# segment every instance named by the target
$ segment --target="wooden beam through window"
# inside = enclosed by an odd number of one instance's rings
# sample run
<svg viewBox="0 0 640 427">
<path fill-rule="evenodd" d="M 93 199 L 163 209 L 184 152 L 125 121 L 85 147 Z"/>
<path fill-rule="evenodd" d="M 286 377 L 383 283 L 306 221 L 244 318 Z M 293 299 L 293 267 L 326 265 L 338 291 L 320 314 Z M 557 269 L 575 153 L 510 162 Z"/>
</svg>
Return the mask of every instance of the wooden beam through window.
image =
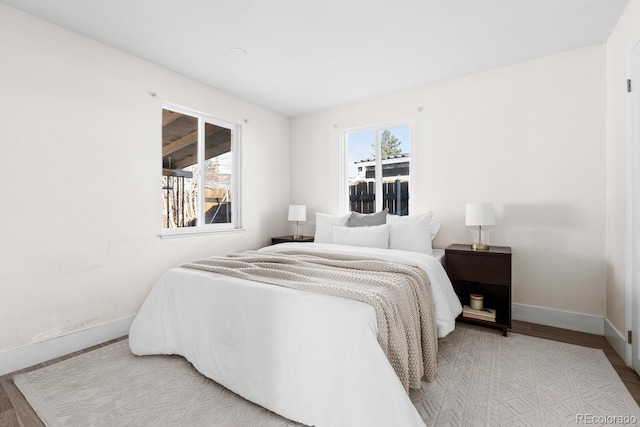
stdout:
<svg viewBox="0 0 640 427">
<path fill-rule="evenodd" d="M 210 159 L 231 151 L 231 145 L 229 139 L 226 144 L 220 144 L 206 150 L 205 153 L 205 159 Z M 197 163 L 197 157 L 198 156 L 194 155 L 181 160 L 172 166 L 176 169 L 181 169 L 192 165 Z"/>
<path fill-rule="evenodd" d="M 162 125 L 163 127 L 169 124 L 179 118 L 183 116 L 183 114 L 168 110 L 164 109 L 162 111 L 163 115 L 162 120 Z"/>
<path fill-rule="evenodd" d="M 197 130 L 196 130 L 166 145 L 162 149 L 162 153 L 163 157 L 173 153 L 197 141 Z M 229 131 L 226 129 L 217 127 L 213 128 L 208 127 L 208 133 L 205 133 L 205 138 L 209 138 L 211 136 L 223 131 Z"/>
<path fill-rule="evenodd" d="M 163 157 L 164 157 L 177 151 L 197 141 L 198 131 L 196 130 L 162 147 L 162 153 Z"/>
</svg>

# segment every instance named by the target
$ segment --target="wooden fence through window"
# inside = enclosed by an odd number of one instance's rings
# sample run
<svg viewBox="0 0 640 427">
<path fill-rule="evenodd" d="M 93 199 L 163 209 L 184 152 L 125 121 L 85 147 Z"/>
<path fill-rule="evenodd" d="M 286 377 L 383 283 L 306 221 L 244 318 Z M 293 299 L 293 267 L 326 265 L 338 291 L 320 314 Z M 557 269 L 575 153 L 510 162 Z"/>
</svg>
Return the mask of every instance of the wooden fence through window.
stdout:
<svg viewBox="0 0 640 427">
<path fill-rule="evenodd" d="M 383 204 L 382 209 L 388 208 L 390 214 L 399 215 L 403 216 L 408 215 L 409 189 L 409 182 L 398 180 L 387 182 L 383 182 L 382 186 L 383 198 Z M 375 182 L 359 182 L 349 186 L 349 205 L 350 211 L 365 213 L 374 213 L 376 209 L 375 196 Z"/>
</svg>

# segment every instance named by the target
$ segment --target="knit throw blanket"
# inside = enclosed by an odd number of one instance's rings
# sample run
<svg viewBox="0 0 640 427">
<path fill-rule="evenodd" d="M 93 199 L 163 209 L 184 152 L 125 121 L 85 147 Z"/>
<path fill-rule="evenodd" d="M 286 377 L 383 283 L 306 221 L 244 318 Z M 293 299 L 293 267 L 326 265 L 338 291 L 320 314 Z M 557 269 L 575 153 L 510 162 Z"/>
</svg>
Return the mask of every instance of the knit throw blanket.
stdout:
<svg viewBox="0 0 640 427">
<path fill-rule="evenodd" d="M 422 380 L 433 381 L 436 371 L 437 333 L 430 284 L 426 273 L 419 268 L 377 259 L 372 259 L 349 255 L 296 251 L 269 253 L 250 251 L 242 253 L 204 259 L 181 265 L 183 267 L 213 272 L 244 279 L 357 300 L 371 305 L 376 311 L 379 343 L 406 390 L 420 387 Z"/>
</svg>

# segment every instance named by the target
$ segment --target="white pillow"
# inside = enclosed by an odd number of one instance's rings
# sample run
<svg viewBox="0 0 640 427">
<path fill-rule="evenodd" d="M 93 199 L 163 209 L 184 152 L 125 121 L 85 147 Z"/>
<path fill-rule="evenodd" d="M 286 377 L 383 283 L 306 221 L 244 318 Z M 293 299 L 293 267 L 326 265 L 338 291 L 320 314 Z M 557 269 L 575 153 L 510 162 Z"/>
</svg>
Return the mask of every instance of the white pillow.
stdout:
<svg viewBox="0 0 640 427">
<path fill-rule="evenodd" d="M 316 213 L 316 228 L 314 242 L 319 243 L 333 243 L 332 225 L 335 224 L 345 226 L 351 214 L 350 213 L 343 216 L 320 213 Z"/>
<path fill-rule="evenodd" d="M 389 215 L 386 222 L 391 226 L 389 242 L 389 248 L 418 252 L 429 254 L 433 254 L 432 241 L 432 230 L 431 223 L 432 213 L 430 211 L 420 215 L 404 216 Z"/>
<path fill-rule="evenodd" d="M 387 249 L 389 246 L 390 224 L 372 226 L 348 227 L 333 224 L 332 228 L 333 232 L 333 243 L 336 244 L 365 247 L 369 247 Z"/>
</svg>

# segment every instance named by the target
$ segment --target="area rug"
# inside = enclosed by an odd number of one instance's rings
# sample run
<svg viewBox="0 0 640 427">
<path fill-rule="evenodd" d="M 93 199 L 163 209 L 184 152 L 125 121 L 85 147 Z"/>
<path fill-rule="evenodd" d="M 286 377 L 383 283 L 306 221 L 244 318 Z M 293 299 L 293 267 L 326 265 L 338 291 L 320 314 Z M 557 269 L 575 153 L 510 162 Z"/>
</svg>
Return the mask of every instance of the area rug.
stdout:
<svg viewBox="0 0 640 427">
<path fill-rule="evenodd" d="M 606 425 L 635 424 L 640 422 L 639 408 L 601 350 L 593 349 L 511 333 L 507 338 L 495 331 L 460 325 L 453 333 L 439 341 L 438 372 L 434 383 L 423 383 L 422 389 L 412 391 L 411 398 L 427 426 L 521 426 Z M 136 357 L 130 353 L 125 340 L 28 373 L 15 376 L 14 381 L 46 426 L 295 426 L 299 425 L 246 400 L 201 375 L 183 358 L 176 356 L 154 356 Z"/>
</svg>

